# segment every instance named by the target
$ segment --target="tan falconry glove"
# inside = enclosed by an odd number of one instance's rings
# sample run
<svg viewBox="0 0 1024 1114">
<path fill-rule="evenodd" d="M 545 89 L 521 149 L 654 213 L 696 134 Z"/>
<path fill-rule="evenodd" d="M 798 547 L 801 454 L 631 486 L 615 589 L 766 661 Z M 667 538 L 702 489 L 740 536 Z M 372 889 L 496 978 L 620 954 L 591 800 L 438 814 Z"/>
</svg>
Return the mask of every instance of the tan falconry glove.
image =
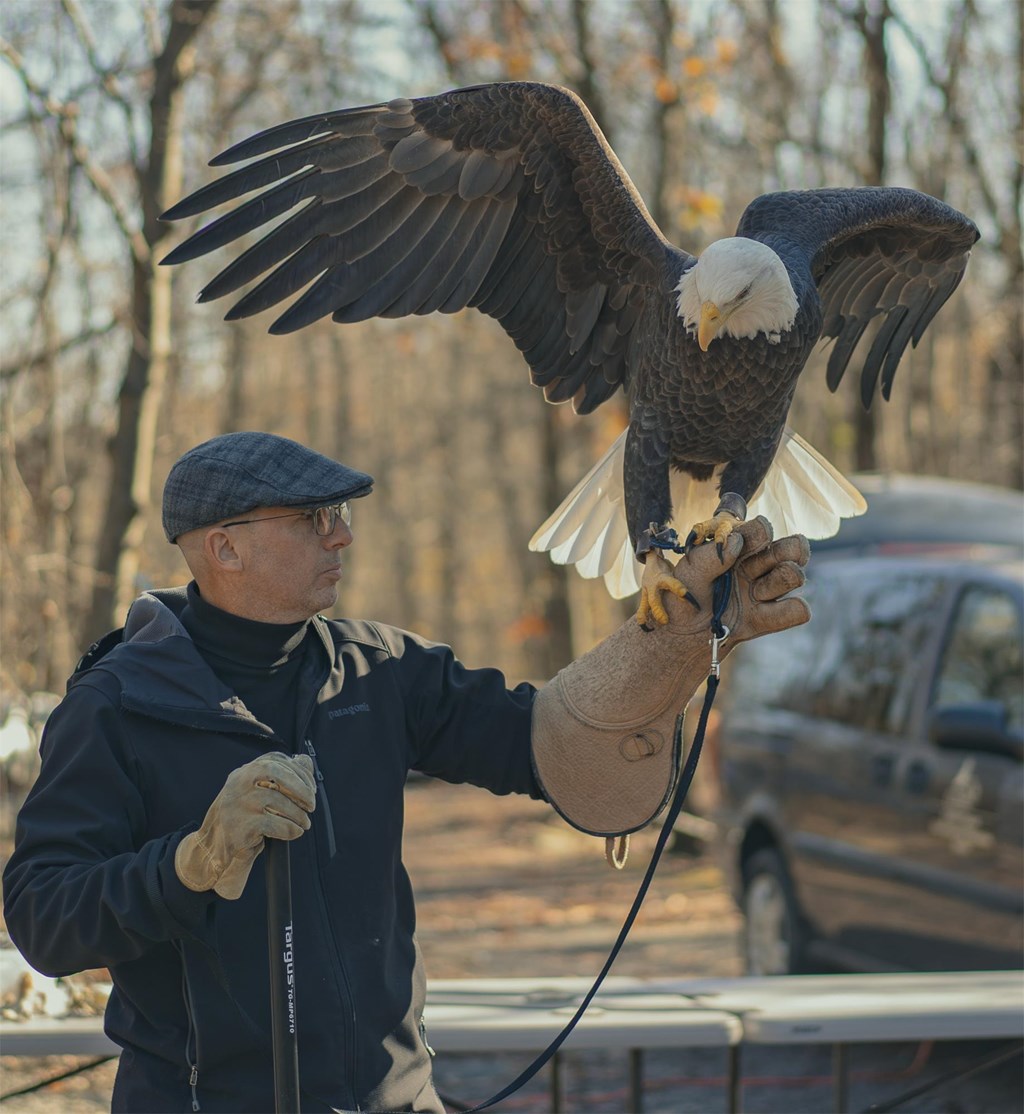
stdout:
<svg viewBox="0 0 1024 1114">
<path fill-rule="evenodd" d="M 563 670 L 536 695 L 532 721 L 533 762 L 540 783 L 551 804 L 572 825 L 592 835 L 621 835 L 645 827 L 667 803 L 678 773 L 677 720 L 696 689 L 708 676 L 711 662 L 710 629 L 713 581 L 731 566 L 735 569 L 733 592 L 723 620 L 730 634 L 720 646 L 720 659 L 741 641 L 804 623 L 811 617 L 808 606 L 800 597 L 781 598 L 805 582 L 803 570 L 810 553 L 806 538 L 792 536 L 773 542 L 771 526 L 764 517 L 740 524 L 726 542 L 721 560 L 714 544 L 696 546 L 673 567 L 657 553 L 647 555 L 686 587 L 700 607 L 666 592 L 663 600 L 670 621 L 647 631 L 633 619 Z"/>
<path fill-rule="evenodd" d="M 198 892 L 214 889 L 219 896 L 233 901 L 241 896 L 254 861 L 263 849 L 266 838 L 289 840 L 297 838 L 310 828 L 309 813 L 315 809 L 316 786 L 312 761 L 308 755 L 291 756 L 278 752 L 271 752 L 234 770 L 211 805 L 199 830 L 188 835 L 180 842 L 175 854 L 175 872 L 185 887 Z"/>
</svg>

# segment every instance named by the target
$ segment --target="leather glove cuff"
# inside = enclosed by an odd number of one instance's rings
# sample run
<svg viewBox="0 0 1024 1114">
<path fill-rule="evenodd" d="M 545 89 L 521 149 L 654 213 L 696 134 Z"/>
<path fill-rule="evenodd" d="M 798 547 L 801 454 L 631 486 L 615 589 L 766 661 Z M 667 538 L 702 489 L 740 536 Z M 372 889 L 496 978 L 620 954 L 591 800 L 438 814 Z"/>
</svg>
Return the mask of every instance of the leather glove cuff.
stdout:
<svg viewBox="0 0 1024 1114">
<path fill-rule="evenodd" d="M 265 846 L 262 838 L 255 846 L 245 848 L 228 862 L 222 862 L 203 837 L 204 831 L 200 830 L 183 837 L 175 852 L 174 865 L 176 874 L 185 887 L 198 893 L 213 890 L 220 896 L 229 900 L 235 900 L 241 896 L 255 860 Z"/>
<path fill-rule="evenodd" d="M 546 797 L 568 823 L 589 834 L 607 836 L 633 832 L 647 825 L 667 803 L 679 772 L 682 710 L 710 670 L 710 648 L 705 616 L 699 630 L 678 631 L 669 626 L 646 632 L 630 620 L 592 650 L 562 670 L 535 698 L 532 722 L 533 768 Z"/>
</svg>

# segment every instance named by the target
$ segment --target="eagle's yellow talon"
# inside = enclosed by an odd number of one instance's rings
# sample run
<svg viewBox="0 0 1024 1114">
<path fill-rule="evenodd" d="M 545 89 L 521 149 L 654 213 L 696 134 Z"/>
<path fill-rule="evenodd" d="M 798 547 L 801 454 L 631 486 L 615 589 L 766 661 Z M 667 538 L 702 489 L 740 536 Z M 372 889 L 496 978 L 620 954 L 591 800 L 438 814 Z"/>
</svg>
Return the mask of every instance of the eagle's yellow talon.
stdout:
<svg viewBox="0 0 1024 1114">
<path fill-rule="evenodd" d="M 658 594 L 658 581 L 649 588 L 645 586 L 641 588 L 641 596 L 637 614 L 637 620 L 640 625 L 646 627 L 651 619 L 659 625 L 665 625 L 668 621 L 668 615 L 660 601 Z"/>
<path fill-rule="evenodd" d="M 699 605 L 693 596 L 676 577 L 663 573 L 655 573 L 648 578 L 645 570 L 646 583 L 642 585 L 640 601 L 636 615 L 637 623 L 646 628 L 651 619 L 660 626 L 668 623 L 669 616 L 660 599 L 660 593 L 668 591 L 682 600 L 686 600 L 699 609 Z"/>
<path fill-rule="evenodd" d="M 706 542 L 714 542 L 721 559 L 723 554 L 725 543 L 735 528 L 742 520 L 726 511 L 721 511 L 708 520 L 697 523 L 693 526 L 687 537 L 685 547 L 687 553 L 696 545 Z"/>
</svg>

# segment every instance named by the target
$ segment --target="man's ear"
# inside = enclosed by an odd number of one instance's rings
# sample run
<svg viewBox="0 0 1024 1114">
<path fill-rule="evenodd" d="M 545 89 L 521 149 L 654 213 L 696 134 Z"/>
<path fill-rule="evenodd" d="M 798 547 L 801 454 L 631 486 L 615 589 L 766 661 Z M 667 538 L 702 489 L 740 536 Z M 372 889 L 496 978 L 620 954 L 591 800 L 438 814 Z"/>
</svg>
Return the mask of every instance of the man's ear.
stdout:
<svg viewBox="0 0 1024 1114">
<path fill-rule="evenodd" d="M 241 572 L 244 567 L 244 562 L 241 554 L 235 545 L 235 540 L 227 530 L 212 528 L 206 534 L 203 541 L 203 550 L 211 568 L 223 572 Z"/>
</svg>

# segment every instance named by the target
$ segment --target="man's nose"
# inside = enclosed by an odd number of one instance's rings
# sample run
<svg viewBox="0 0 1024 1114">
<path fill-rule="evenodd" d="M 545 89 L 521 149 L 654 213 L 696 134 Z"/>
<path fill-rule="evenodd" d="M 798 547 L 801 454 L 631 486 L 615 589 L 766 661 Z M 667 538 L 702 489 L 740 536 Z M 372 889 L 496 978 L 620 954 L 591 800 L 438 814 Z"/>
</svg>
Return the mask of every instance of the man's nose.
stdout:
<svg viewBox="0 0 1024 1114">
<path fill-rule="evenodd" d="M 330 548 L 344 548 L 351 544 L 354 539 L 354 537 L 351 527 L 339 516 L 336 521 L 334 529 L 331 534 L 324 539 L 326 545 Z"/>
</svg>

